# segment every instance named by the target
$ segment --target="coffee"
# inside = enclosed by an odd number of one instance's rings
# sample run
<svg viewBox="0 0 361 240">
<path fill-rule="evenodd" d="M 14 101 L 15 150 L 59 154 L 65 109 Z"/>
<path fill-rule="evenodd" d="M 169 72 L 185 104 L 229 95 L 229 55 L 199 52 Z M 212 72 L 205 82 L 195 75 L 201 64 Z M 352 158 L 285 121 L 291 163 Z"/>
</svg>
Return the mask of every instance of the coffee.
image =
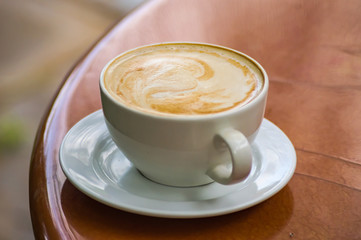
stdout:
<svg viewBox="0 0 361 240">
<path fill-rule="evenodd" d="M 175 44 L 170 43 L 143 47 L 126 53 L 118 57 L 110 63 L 104 72 L 104 86 L 114 99 L 128 106 L 142 111 L 164 115 L 202 115 L 222 112 L 246 104 L 259 93 L 263 85 L 263 76 L 252 62 L 237 52 L 219 47 L 202 44 L 181 43 Z"/>
<path fill-rule="evenodd" d="M 253 158 L 252 144 L 263 121 L 269 83 L 267 75 L 261 65 L 245 54 L 223 47 L 200 43 L 163 43 L 141 47 L 126 52 L 110 61 L 103 69 L 100 75 L 100 94 L 104 119 L 109 133 L 115 143 L 129 161 L 147 178 L 161 184 L 180 187 L 199 186 L 215 181 L 221 184 L 231 184 L 239 182 L 246 178 L 251 173 Z"/>
</svg>

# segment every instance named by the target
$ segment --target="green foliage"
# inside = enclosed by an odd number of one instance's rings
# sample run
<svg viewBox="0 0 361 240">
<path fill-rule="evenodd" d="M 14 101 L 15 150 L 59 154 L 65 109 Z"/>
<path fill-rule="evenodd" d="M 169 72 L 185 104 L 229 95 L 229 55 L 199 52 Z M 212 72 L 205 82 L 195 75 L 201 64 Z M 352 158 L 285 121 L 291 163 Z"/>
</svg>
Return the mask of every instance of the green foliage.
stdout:
<svg viewBox="0 0 361 240">
<path fill-rule="evenodd" d="M 19 119 L 11 117 L 2 117 L 4 118 L 0 118 L 0 152 L 9 152 L 18 150 L 21 146 L 25 139 L 24 132 L 24 125 Z"/>
</svg>

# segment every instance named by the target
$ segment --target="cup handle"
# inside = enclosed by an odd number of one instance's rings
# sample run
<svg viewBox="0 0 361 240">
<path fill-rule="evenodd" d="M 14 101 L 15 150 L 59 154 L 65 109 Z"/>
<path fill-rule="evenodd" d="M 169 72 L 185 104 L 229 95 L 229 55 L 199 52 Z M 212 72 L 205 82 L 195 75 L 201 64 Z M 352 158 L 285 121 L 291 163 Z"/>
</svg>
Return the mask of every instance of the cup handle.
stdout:
<svg viewBox="0 0 361 240">
<path fill-rule="evenodd" d="M 252 164 L 252 150 L 250 145 L 246 137 L 240 132 L 236 130 L 232 129 L 224 129 L 219 133 L 215 136 L 214 141 L 215 146 L 217 150 L 224 149 L 225 145 L 227 147 L 231 157 L 231 167 L 225 163 L 219 163 L 209 169 L 206 174 L 215 181 L 222 184 L 227 185 L 236 183 L 241 181 L 248 176 L 251 170 Z"/>
</svg>

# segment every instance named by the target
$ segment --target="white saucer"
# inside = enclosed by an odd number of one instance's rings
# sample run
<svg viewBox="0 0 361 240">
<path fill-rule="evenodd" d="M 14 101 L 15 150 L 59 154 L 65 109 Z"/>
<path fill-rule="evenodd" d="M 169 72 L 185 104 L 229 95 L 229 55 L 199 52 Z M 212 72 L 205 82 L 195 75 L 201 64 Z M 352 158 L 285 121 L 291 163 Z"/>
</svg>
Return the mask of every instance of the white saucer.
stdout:
<svg viewBox="0 0 361 240">
<path fill-rule="evenodd" d="M 294 172 L 296 164 L 296 155 L 293 145 L 284 133 L 272 123 L 265 119 L 262 124 L 258 135 L 253 145 L 254 162 L 250 176 L 242 182 L 234 185 L 226 186 L 217 183 L 213 183 L 203 186 L 187 188 L 170 187 L 152 182 L 141 175 L 114 144 L 105 125 L 102 111 L 100 110 L 84 118 L 71 129 L 65 137 L 60 149 L 60 163 L 65 174 L 71 183 L 81 191 L 90 197 L 100 202 L 118 209 L 134 213 L 151 216 L 174 218 L 194 218 L 215 216 L 230 213 L 251 207 L 271 197 L 283 188 L 291 178 Z"/>
</svg>

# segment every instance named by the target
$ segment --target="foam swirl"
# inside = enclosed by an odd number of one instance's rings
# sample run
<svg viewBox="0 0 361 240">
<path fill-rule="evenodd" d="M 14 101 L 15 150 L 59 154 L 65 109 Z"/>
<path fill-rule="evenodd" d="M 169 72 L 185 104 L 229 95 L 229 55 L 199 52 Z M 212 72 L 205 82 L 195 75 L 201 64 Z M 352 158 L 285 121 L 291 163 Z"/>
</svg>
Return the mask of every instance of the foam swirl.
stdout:
<svg viewBox="0 0 361 240">
<path fill-rule="evenodd" d="M 254 95 L 257 88 L 257 79 L 254 73 L 247 67 L 239 61 L 229 56 L 218 53 L 212 48 L 200 49 L 195 48 L 191 47 L 168 48 L 164 46 L 160 49 L 144 51 L 140 53 L 132 53 L 115 60 L 108 68 L 105 75 L 105 83 L 106 87 L 115 98 L 121 101 L 147 111 L 154 111 L 159 113 L 172 114 L 183 114 L 187 115 L 215 113 L 224 111 L 244 103 Z"/>
</svg>

